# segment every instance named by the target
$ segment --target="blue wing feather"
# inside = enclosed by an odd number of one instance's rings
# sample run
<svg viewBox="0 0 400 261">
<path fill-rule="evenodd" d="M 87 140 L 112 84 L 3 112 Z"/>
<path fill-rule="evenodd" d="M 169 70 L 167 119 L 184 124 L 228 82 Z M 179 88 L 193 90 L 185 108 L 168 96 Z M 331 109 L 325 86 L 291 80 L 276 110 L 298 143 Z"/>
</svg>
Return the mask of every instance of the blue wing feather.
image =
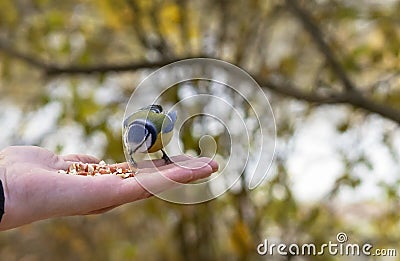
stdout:
<svg viewBox="0 0 400 261">
<path fill-rule="evenodd" d="M 177 119 L 177 112 L 175 111 L 170 111 L 164 116 L 166 116 L 165 119 L 164 128 L 162 130 L 163 133 L 167 133 L 172 131 L 174 127 L 175 123 Z"/>
</svg>

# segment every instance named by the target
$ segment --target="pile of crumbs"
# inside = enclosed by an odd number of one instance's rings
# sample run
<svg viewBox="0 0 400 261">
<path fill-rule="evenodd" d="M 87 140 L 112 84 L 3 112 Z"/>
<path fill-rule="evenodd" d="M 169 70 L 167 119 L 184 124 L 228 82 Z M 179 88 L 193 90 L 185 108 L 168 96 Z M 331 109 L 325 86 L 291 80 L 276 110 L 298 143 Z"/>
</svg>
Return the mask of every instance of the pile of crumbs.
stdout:
<svg viewBox="0 0 400 261">
<path fill-rule="evenodd" d="M 84 163 L 80 162 L 71 164 L 67 170 L 59 170 L 58 173 L 63 174 L 77 175 L 88 176 L 98 176 L 107 174 L 111 174 L 119 176 L 123 178 L 133 177 L 135 173 L 136 172 L 132 172 L 129 168 L 122 168 L 116 167 L 112 165 L 107 165 L 104 161 L 100 161 L 99 164 L 94 164 Z"/>
</svg>

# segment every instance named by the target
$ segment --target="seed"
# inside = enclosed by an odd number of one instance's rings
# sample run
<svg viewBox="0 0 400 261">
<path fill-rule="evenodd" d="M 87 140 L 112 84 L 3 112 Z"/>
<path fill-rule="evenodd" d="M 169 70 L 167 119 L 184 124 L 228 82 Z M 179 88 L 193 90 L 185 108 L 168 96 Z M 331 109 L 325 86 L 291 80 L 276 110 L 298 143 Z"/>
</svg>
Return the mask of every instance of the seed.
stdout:
<svg viewBox="0 0 400 261">
<path fill-rule="evenodd" d="M 70 173 L 73 169 L 74 171 L 76 167 L 75 164 L 76 163 L 72 163 L 69 167 L 68 171 L 69 169 Z"/>
<path fill-rule="evenodd" d="M 80 166 L 80 170 L 87 172 L 88 172 L 88 164 L 85 164 L 81 163 Z"/>
<path fill-rule="evenodd" d="M 95 169 L 94 169 L 93 165 L 89 164 L 88 165 L 87 170 L 89 173 L 93 173 Z"/>
<path fill-rule="evenodd" d="M 100 169 L 98 172 L 98 173 L 103 174 L 109 174 L 109 172 L 108 172 L 104 169 Z"/>
<path fill-rule="evenodd" d="M 108 165 L 103 161 L 98 164 L 88 164 L 80 162 L 78 163 L 73 163 L 65 170 L 58 170 L 58 173 L 63 174 L 77 175 L 88 176 L 99 176 L 105 174 L 110 174 L 119 176 L 122 178 L 134 177 L 137 172 L 137 169 L 122 168 L 118 168 L 114 166 Z"/>
</svg>

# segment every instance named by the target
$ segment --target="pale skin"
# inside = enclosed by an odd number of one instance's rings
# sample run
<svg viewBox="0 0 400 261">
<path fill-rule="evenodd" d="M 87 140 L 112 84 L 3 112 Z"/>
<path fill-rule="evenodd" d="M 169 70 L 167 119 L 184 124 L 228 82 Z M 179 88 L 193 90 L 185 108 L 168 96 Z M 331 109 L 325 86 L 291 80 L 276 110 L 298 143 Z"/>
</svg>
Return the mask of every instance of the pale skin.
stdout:
<svg viewBox="0 0 400 261">
<path fill-rule="evenodd" d="M 144 161 L 138 163 L 139 173 L 137 177 L 124 179 L 118 176 L 110 174 L 98 176 L 86 176 L 61 174 L 57 171 L 61 169 L 66 170 L 73 162 L 98 163 L 98 159 L 93 156 L 78 154 L 59 156 L 43 148 L 30 146 L 7 147 L 0 152 L 0 177 L 2 181 L 5 195 L 5 212 L 0 223 L 0 231 L 18 227 L 22 225 L 49 218 L 66 216 L 96 214 L 105 212 L 123 204 L 151 197 L 152 193 L 143 188 L 143 184 L 151 185 L 151 191 L 161 192 L 175 186 L 180 183 L 188 183 L 209 176 L 218 169 L 218 164 L 208 158 L 194 158 L 184 155 L 172 157 L 173 164 L 165 165 L 164 160 Z M 117 167 L 127 167 L 126 163 L 120 163 Z M 168 178 L 168 183 L 165 178 L 160 178 L 160 174 Z"/>
</svg>

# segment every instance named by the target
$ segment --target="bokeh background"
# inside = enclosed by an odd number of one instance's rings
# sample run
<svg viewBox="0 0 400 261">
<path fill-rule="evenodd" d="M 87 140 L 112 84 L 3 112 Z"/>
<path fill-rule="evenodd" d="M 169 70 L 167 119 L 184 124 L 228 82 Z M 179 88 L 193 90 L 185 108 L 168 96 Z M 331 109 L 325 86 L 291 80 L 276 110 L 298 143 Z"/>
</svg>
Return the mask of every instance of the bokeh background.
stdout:
<svg viewBox="0 0 400 261">
<path fill-rule="evenodd" d="M 236 186 L 219 198 L 206 203 L 186 206 L 168 203 L 156 198 L 126 205 L 99 216 L 61 218 L 43 221 L 0 233 L 0 260 L 258 260 L 257 245 L 265 239 L 276 242 L 321 244 L 336 240 L 336 233 L 346 232 L 351 243 L 371 243 L 376 248 L 398 248 L 400 244 L 400 177 L 399 173 L 400 141 L 400 29 L 399 24 L 400 0 L 368 0 L 350 1 L 340 0 L 280 1 L 142 0 L 80 0 L 62 1 L 40 0 L 1 0 L 0 8 L 0 149 L 10 145 L 39 145 L 60 154 L 73 153 L 92 154 L 109 162 L 124 161 L 121 140 L 121 123 L 128 98 L 141 80 L 157 68 L 174 61 L 194 57 L 209 57 L 225 60 L 243 68 L 255 78 L 269 99 L 274 111 L 277 129 L 277 144 L 275 158 L 266 181 L 255 190 L 249 191 L 243 186 Z M 199 134 L 209 134 L 189 122 L 181 136 L 184 152 L 200 155 Z M 274 256 L 271 260 L 343 260 L 347 258 L 330 256 L 310 257 Z M 229 154 L 229 142 L 218 142 L 218 159 L 222 165 Z M 172 104 L 183 98 L 185 92 L 178 86 L 170 91 L 166 98 Z M 386 260 L 386 258 L 350 257 L 346 260 Z M 239 100 L 236 106 L 246 111 L 246 103 Z M 210 133 L 218 141 L 223 132 Z M 189 90 L 196 92 L 197 85 L 193 84 Z"/>
</svg>

